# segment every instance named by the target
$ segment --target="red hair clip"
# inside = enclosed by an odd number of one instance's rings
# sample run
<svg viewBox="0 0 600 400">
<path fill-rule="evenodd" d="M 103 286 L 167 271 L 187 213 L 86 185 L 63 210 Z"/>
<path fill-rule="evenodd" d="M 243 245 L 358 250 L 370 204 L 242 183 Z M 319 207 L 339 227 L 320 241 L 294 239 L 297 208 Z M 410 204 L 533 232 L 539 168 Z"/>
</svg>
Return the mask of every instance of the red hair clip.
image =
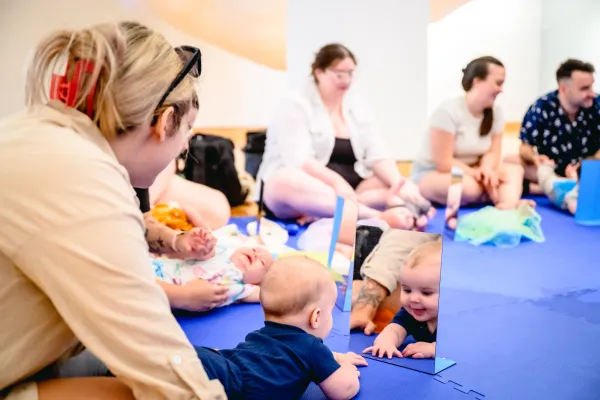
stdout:
<svg viewBox="0 0 600 400">
<path fill-rule="evenodd" d="M 79 60 L 75 62 L 74 73 L 72 79 L 68 82 L 66 75 L 52 74 L 50 89 L 50 100 L 58 100 L 64 103 L 68 107 L 74 107 L 76 102 L 82 75 L 84 72 L 89 73 L 93 73 L 94 68 L 94 64 L 92 61 L 84 60 Z M 93 118 L 93 102 L 96 85 L 93 85 L 87 97 L 86 113 L 87 112 L 88 117 Z M 67 66 L 67 72 L 69 69 Z M 68 67 L 71 63 L 70 61 Z"/>
</svg>

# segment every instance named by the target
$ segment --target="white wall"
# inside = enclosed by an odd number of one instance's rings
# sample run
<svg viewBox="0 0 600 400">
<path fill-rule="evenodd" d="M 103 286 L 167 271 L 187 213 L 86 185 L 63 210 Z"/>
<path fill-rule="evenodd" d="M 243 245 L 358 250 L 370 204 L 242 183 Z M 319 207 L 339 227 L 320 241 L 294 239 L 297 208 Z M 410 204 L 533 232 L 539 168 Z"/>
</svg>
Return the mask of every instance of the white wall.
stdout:
<svg viewBox="0 0 600 400">
<path fill-rule="evenodd" d="M 542 53 L 540 83 L 540 88 L 543 93 L 555 89 L 557 85 L 555 75 L 556 70 L 561 62 L 569 58 L 576 58 L 593 63 L 599 73 L 600 71 L 600 0 L 542 0 L 542 36 L 541 45 Z M 599 91 L 597 83 L 595 90 Z"/>
<path fill-rule="evenodd" d="M 444 99 L 454 94 L 462 93 L 461 80 L 462 70 L 471 59 L 485 55 L 491 55 L 500 59 L 506 67 L 507 75 L 504 92 L 498 99 L 503 108 L 507 121 L 520 121 L 532 100 L 538 96 L 541 59 L 541 0 L 473 0 L 448 15 L 440 21 L 429 25 L 428 74 L 428 110 L 429 114 Z M 554 0 L 570 4 L 573 1 L 561 0 Z"/>
<path fill-rule="evenodd" d="M 310 72 L 310 65 L 316 51 L 326 43 L 334 41 L 342 42 L 354 52 L 358 60 L 357 77 L 353 90 L 367 101 L 375 113 L 384 135 L 397 160 L 413 159 L 426 123 L 427 47 L 427 25 L 429 21 L 429 1 L 418 1 L 379 0 L 376 8 L 364 0 L 288 0 L 288 87 L 297 89 L 305 82 Z"/>
<path fill-rule="evenodd" d="M 201 107 L 196 124 L 204 126 L 263 126 L 270 117 L 271 111 L 283 92 L 285 83 L 285 73 L 266 68 L 187 35 L 136 6 L 135 0 L 63 0 L 57 1 L 30 0 L 26 1 L 2 1 L 0 7 L 0 24 L 2 31 L 0 38 L 0 48 L 3 52 L 0 68 L 0 117 L 20 110 L 24 103 L 24 70 L 27 59 L 32 49 L 43 36 L 55 29 L 83 27 L 96 23 L 132 18 L 161 31 L 174 45 L 189 44 L 201 47 L 203 54 L 203 75 L 200 86 L 200 97 Z"/>
</svg>

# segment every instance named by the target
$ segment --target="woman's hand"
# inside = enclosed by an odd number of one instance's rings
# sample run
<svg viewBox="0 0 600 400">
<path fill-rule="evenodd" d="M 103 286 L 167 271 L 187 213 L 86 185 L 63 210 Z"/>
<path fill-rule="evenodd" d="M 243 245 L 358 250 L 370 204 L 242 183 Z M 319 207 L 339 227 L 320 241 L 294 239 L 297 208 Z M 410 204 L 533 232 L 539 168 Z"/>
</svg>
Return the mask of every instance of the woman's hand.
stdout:
<svg viewBox="0 0 600 400">
<path fill-rule="evenodd" d="M 389 197 L 397 196 L 404 200 L 413 204 L 419 208 L 422 213 L 430 220 L 435 214 L 435 210 L 427 199 L 421 195 L 420 191 L 417 185 L 408 179 L 403 178 L 397 182 L 389 189 L 388 194 Z"/>
<path fill-rule="evenodd" d="M 502 182 L 501 177 L 499 173 L 493 169 L 488 167 L 479 167 L 474 170 L 475 172 L 474 178 L 478 182 L 484 187 L 490 198 L 490 199 L 494 204 L 498 202 L 498 188 Z"/>
<path fill-rule="evenodd" d="M 177 236 L 175 243 L 176 254 L 173 255 L 180 258 L 190 258 L 198 260 L 205 260 L 214 257 L 217 240 L 212 234 L 209 229 L 202 227 L 200 228 L 196 227 Z"/>
<path fill-rule="evenodd" d="M 228 299 L 228 289 L 224 286 L 212 283 L 202 279 L 193 279 L 184 285 L 180 286 L 182 293 L 181 299 L 177 305 L 177 308 L 193 312 L 205 312 L 222 305 Z"/>
</svg>

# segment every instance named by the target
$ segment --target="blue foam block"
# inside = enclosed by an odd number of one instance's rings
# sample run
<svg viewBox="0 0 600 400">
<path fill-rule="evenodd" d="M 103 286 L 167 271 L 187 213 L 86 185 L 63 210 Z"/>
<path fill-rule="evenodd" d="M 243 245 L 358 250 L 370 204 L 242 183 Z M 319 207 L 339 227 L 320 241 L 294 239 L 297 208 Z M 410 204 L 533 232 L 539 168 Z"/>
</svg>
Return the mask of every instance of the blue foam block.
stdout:
<svg viewBox="0 0 600 400">
<path fill-rule="evenodd" d="M 575 221 L 580 225 L 600 226 L 600 160 L 586 160 L 581 163 L 580 187 L 578 196 L 577 209 L 575 216 Z"/>
</svg>

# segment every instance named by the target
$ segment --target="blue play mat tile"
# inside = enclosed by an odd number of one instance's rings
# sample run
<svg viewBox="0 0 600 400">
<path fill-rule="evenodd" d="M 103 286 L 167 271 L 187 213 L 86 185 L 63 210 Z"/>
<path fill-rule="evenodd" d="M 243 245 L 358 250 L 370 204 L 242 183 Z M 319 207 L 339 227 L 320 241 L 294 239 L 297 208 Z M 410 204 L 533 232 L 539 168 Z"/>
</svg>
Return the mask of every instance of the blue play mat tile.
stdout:
<svg viewBox="0 0 600 400">
<path fill-rule="evenodd" d="M 440 326 L 438 334 L 438 351 L 440 355 L 455 360 L 457 364 L 440 374 L 442 379 L 455 381 L 485 395 L 489 399 L 597 399 L 600 392 L 600 348 L 597 344 L 600 333 L 600 325 L 593 325 L 584 320 L 548 310 L 528 302 L 512 304 L 494 308 L 492 313 L 485 309 L 457 315 Z"/>
</svg>

